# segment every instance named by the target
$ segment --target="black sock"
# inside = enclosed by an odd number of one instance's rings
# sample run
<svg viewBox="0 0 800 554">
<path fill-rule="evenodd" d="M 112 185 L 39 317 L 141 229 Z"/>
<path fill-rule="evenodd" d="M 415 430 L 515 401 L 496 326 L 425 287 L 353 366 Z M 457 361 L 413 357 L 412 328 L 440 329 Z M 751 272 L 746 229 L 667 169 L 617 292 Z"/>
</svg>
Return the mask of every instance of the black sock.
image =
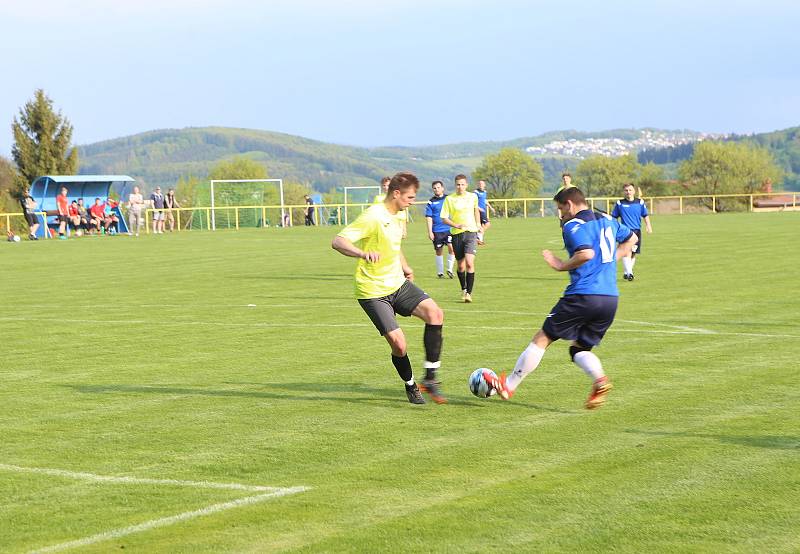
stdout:
<svg viewBox="0 0 800 554">
<path fill-rule="evenodd" d="M 458 278 L 461 286 L 461 289 L 464 290 L 466 289 L 466 272 L 457 271 Z"/>
<path fill-rule="evenodd" d="M 412 369 L 410 361 L 406 353 L 406 355 L 399 357 L 392 355 L 392 362 L 396 369 L 401 379 L 406 382 L 410 381 L 413 377 Z"/>
<path fill-rule="evenodd" d="M 474 284 L 475 274 L 474 272 L 470 273 L 466 273 L 466 289 L 469 294 L 471 294 L 473 289 Z"/>
<path fill-rule="evenodd" d="M 443 325 L 438 325 L 426 324 L 423 337 L 426 356 L 426 361 L 431 362 L 439 362 L 441 353 L 443 340 L 442 333 Z M 436 368 L 426 368 L 426 379 L 435 380 Z"/>
</svg>

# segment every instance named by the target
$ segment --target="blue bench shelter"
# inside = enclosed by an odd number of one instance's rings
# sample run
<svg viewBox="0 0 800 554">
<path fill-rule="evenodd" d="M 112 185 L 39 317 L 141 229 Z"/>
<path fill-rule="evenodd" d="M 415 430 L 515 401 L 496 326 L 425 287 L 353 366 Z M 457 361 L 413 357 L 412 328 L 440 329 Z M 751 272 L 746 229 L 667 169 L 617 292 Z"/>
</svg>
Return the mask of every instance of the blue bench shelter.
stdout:
<svg viewBox="0 0 800 554">
<path fill-rule="evenodd" d="M 68 198 L 70 202 L 83 197 L 87 209 L 94 204 L 95 198 L 99 198 L 105 203 L 112 189 L 121 202 L 132 189 L 136 180 L 126 175 L 76 175 L 58 176 L 49 175 L 36 178 L 30 186 L 30 194 L 37 203 L 37 210 L 49 213 L 57 211 L 56 198 L 62 186 L 68 189 Z M 41 237 L 45 235 L 47 227 L 58 226 L 57 217 L 50 214 L 43 219 L 39 214 L 40 227 L 36 234 Z M 119 219 L 119 231 L 123 233 L 128 232 L 127 222 L 119 207 L 112 209 Z"/>
</svg>

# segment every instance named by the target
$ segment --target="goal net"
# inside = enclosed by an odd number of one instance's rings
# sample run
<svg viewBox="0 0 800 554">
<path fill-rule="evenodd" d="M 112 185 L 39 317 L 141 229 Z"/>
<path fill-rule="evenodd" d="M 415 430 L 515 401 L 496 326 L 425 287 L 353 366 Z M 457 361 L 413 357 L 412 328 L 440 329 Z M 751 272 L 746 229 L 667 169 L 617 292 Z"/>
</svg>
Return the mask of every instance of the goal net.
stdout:
<svg viewBox="0 0 800 554">
<path fill-rule="evenodd" d="M 353 219 L 355 219 L 363 210 L 374 202 L 376 196 L 382 193 L 382 187 L 378 185 L 370 186 L 347 186 L 343 187 L 344 192 L 343 203 L 345 204 L 344 209 L 344 216 L 342 221 L 346 226 Z M 359 204 L 359 206 L 352 206 L 352 204 Z"/>
<path fill-rule="evenodd" d="M 230 228 L 278 226 L 282 224 L 284 216 L 287 212 L 284 201 L 283 186 L 283 179 L 254 179 L 252 180 L 211 180 L 209 190 L 209 204 L 211 208 L 208 216 L 210 220 L 208 224 L 212 230 Z"/>
</svg>

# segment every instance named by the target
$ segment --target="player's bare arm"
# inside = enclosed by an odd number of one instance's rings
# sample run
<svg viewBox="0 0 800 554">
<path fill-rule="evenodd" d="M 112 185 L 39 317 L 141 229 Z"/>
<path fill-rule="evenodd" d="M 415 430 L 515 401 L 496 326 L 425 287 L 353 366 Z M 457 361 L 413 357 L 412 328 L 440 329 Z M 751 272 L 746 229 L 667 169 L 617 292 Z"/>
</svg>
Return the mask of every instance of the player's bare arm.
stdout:
<svg viewBox="0 0 800 554">
<path fill-rule="evenodd" d="M 549 250 L 543 250 L 542 255 L 545 261 L 549 266 L 557 271 L 569 271 L 577 268 L 593 258 L 595 254 L 593 249 L 587 248 L 585 249 L 579 250 L 571 257 L 568 260 L 564 261 L 559 258 Z"/>
<path fill-rule="evenodd" d="M 409 266 L 404 256 L 401 251 L 400 257 L 402 268 L 404 275 L 409 281 L 413 281 L 414 279 L 413 269 Z"/>
<path fill-rule="evenodd" d="M 344 255 L 349 257 L 362 258 L 371 263 L 377 262 L 380 258 L 380 254 L 377 252 L 366 252 L 358 248 L 349 240 L 340 236 L 335 236 L 332 242 L 332 248 Z"/>
<path fill-rule="evenodd" d="M 466 225 L 462 224 L 457 224 L 448 218 L 442 217 L 442 222 L 451 227 L 458 229 L 462 229 L 466 228 Z"/>
<path fill-rule="evenodd" d="M 644 217 L 644 218 L 646 229 L 648 234 L 652 234 L 652 228 L 649 215 Z"/>
<path fill-rule="evenodd" d="M 636 245 L 639 239 L 635 233 L 631 233 L 631 237 L 627 240 L 619 245 L 616 252 L 616 260 L 619 260 L 623 258 L 631 255 L 633 247 Z"/>
<path fill-rule="evenodd" d="M 428 232 L 428 237 L 430 241 L 434 240 L 433 227 L 433 221 L 431 217 L 426 217 Z"/>
</svg>

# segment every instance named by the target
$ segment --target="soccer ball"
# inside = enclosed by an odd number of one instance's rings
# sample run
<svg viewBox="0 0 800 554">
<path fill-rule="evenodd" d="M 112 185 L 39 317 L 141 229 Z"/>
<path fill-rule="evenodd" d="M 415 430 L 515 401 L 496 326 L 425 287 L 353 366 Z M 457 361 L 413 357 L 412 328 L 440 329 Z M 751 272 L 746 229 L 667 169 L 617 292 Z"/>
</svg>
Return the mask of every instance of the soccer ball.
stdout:
<svg viewBox="0 0 800 554">
<path fill-rule="evenodd" d="M 13 239 L 14 242 L 20 242 L 21 240 L 20 236 L 16 235 L 15 235 Z"/>
<path fill-rule="evenodd" d="M 484 379 L 483 372 L 485 371 L 496 377 L 496 375 L 490 368 L 478 368 L 469 376 L 468 385 L 471 393 L 477 397 L 482 398 L 488 398 L 494 391 L 488 382 Z"/>
</svg>

